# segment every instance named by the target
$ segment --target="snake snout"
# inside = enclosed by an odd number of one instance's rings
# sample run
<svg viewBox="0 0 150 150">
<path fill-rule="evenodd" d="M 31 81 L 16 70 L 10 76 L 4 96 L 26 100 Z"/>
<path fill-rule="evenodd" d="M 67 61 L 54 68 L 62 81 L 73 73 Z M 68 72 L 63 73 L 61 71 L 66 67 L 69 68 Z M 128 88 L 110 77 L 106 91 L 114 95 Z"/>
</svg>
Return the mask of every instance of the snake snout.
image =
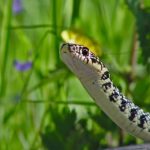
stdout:
<svg viewBox="0 0 150 150">
<path fill-rule="evenodd" d="M 61 46 L 61 50 L 63 53 L 67 53 L 69 48 L 68 44 L 67 43 L 63 43 Z"/>
</svg>

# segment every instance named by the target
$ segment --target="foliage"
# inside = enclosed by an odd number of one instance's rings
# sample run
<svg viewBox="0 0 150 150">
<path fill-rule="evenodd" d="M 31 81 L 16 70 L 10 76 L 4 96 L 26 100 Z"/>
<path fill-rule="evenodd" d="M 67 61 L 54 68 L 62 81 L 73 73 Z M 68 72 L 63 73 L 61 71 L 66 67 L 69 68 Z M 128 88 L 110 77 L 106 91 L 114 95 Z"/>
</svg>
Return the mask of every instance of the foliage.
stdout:
<svg viewBox="0 0 150 150">
<path fill-rule="evenodd" d="M 127 0 L 127 3 L 130 8 L 135 16 L 136 18 L 136 22 L 139 35 L 139 39 L 141 44 L 142 49 L 143 61 L 145 63 L 147 63 L 147 67 L 149 72 L 150 72 L 150 51 L 149 53 L 150 45 L 150 25 L 149 27 L 150 21 L 150 6 L 147 6 L 145 2 L 144 4 L 144 0 L 143 2 L 139 0 L 136 1 L 132 0 Z"/>
<path fill-rule="evenodd" d="M 42 140 L 47 149 L 54 150 L 58 149 L 67 150 L 74 149 L 78 150 L 83 149 L 98 149 L 98 147 L 101 147 L 99 141 L 103 139 L 105 133 L 100 130 L 99 132 L 95 132 L 95 129 L 88 130 L 87 125 L 88 127 L 88 120 L 85 118 L 84 118 L 77 120 L 77 118 L 75 110 L 70 111 L 69 108 L 65 107 L 64 107 L 62 111 L 60 112 L 57 111 L 57 108 L 51 108 L 50 113 L 51 111 L 52 122 L 54 123 L 54 127 L 53 128 L 49 125 L 45 128 L 45 132 L 46 133 L 42 134 Z M 63 112 L 63 116 L 62 114 Z"/>
<path fill-rule="evenodd" d="M 91 39 L 90 45 L 95 42 L 100 47 L 97 53 L 102 54 L 101 59 L 107 66 L 111 72 L 114 83 L 130 98 L 137 104 L 149 112 L 150 105 L 150 87 L 149 66 L 150 32 L 149 25 L 150 13 L 149 11 L 150 1 L 119 0 L 110 0 L 106 1 L 100 0 L 48 0 L 40 1 L 34 0 L 30 1 L 20 0 L 1 0 L 0 11 L 0 149 L 4 150 L 7 149 L 62 149 L 66 150 L 73 149 L 82 150 L 99 149 L 107 147 L 118 146 L 122 144 L 137 144 L 143 142 L 127 134 L 122 131 L 97 107 L 76 78 L 66 67 L 62 62 L 59 56 L 59 48 L 64 39 L 61 36 L 64 31 L 72 31 L 72 34 L 78 35 L 78 42 L 85 39 L 85 43 Z"/>
</svg>

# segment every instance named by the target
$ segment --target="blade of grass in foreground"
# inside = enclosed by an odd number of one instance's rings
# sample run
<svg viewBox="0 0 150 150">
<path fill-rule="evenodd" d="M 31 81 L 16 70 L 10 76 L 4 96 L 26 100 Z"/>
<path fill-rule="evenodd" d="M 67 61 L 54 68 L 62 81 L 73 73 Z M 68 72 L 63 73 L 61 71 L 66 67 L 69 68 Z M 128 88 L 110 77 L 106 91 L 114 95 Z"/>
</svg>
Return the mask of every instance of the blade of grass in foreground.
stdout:
<svg viewBox="0 0 150 150">
<path fill-rule="evenodd" d="M 9 47 L 8 49 L 10 34 L 10 30 L 8 29 L 10 25 L 11 21 L 11 14 L 12 0 L 7 0 L 6 4 L 5 2 L 3 17 L 2 25 L 1 36 L 0 54 L 0 67 L 1 69 L 0 74 L 1 76 L 0 81 L 1 79 L 0 84 L 1 84 L 0 87 L 0 96 L 4 96 L 6 91 L 7 81 L 6 76 L 7 60 L 8 62 Z"/>
<path fill-rule="evenodd" d="M 51 8 L 52 17 L 51 15 L 51 21 L 53 25 L 53 29 L 56 35 L 55 34 L 51 40 L 53 41 L 54 47 L 55 50 L 53 51 L 54 55 L 55 64 L 56 66 L 59 65 L 60 61 L 59 56 L 59 50 L 58 52 L 59 48 L 59 41 L 58 40 L 60 39 L 57 38 L 58 34 L 57 21 L 57 4 L 55 0 L 52 0 L 51 3 L 52 7 Z"/>
<path fill-rule="evenodd" d="M 51 29 L 52 28 L 53 30 L 54 26 L 53 24 L 36 24 L 34 25 L 16 25 L 18 26 L 13 25 L 9 28 L 12 30 L 23 29 L 32 29 L 30 30 L 34 29 L 45 28 L 50 28 Z M 64 28 L 64 26 L 55 26 L 60 29 Z"/>
</svg>

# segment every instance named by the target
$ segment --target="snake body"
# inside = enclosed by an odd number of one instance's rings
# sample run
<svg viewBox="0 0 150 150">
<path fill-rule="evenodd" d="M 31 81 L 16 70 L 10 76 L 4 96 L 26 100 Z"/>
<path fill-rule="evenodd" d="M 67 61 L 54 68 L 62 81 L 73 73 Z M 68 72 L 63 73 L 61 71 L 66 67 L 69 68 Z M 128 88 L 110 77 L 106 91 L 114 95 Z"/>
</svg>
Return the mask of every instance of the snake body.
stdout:
<svg viewBox="0 0 150 150">
<path fill-rule="evenodd" d="M 93 54 L 88 48 L 81 45 L 69 43 L 66 43 L 62 45 L 60 53 L 62 60 L 79 79 L 89 94 L 95 101 L 100 108 L 121 128 L 125 130 L 134 136 L 142 139 L 145 141 L 150 142 L 150 113 L 147 113 L 137 106 L 130 100 L 123 95 L 116 86 L 115 86 L 110 78 L 110 74 L 108 70 L 98 57 Z"/>
</svg>

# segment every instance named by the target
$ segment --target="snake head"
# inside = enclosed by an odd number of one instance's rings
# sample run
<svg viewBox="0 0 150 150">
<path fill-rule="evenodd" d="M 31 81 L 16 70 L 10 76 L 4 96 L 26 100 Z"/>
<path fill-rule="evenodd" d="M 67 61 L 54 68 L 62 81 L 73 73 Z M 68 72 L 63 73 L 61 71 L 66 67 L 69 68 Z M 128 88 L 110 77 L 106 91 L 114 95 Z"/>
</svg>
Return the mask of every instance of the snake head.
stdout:
<svg viewBox="0 0 150 150">
<path fill-rule="evenodd" d="M 90 74 L 95 74 L 96 76 L 97 72 L 101 72 L 102 68 L 104 68 L 104 67 L 103 63 L 99 60 L 99 58 L 86 47 L 81 45 L 69 43 L 64 43 L 61 47 L 61 49 L 60 54 L 63 61 L 70 69 L 70 70 L 78 76 L 79 75 L 81 75 L 81 77 L 84 73 L 84 76 L 88 76 Z M 96 74 L 94 73 L 96 72 Z"/>
<path fill-rule="evenodd" d="M 66 55 L 71 55 L 71 57 L 76 57 L 74 58 L 78 59 L 84 63 L 89 64 L 87 63 L 92 63 L 92 64 L 96 63 L 100 64 L 99 58 L 86 47 L 81 45 L 69 43 L 64 43 L 61 47 L 61 53 L 65 53 L 64 54 L 66 53 Z"/>
</svg>

